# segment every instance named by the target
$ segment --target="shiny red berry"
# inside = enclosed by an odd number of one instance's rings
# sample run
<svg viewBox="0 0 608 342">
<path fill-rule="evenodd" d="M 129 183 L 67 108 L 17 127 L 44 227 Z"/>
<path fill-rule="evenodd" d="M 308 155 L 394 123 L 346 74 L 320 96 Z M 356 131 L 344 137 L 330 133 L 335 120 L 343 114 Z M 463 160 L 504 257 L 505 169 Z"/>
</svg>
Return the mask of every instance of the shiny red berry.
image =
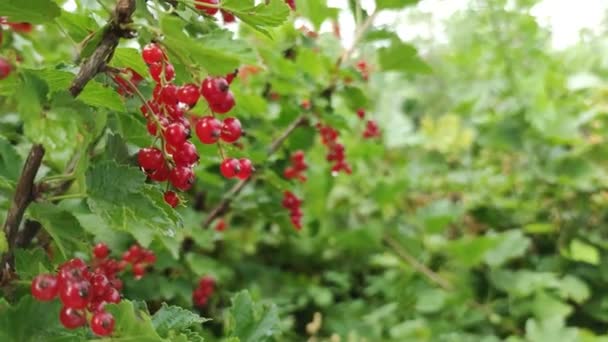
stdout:
<svg viewBox="0 0 608 342">
<path fill-rule="evenodd" d="M 108 279 L 105 274 L 100 273 L 96 273 L 94 274 L 93 274 L 90 280 L 94 298 L 95 297 L 99 297 L 104 295 L 104 294 L 110 286 L 110 283 Z"/>
<path fill-rule="evenodd" d="M 173 208 L 174 208 L 178 205 L 180 201 L 178 195 L 173 191 L 169 191 L 166 191 L 163 196 L 164 200 L 167 204 Z"/>
<path fill-rule="evenodd" d="M 220 10 L 222 15 L 223 20 L 225 24 L 232 23 L 236 21 L 236 19 L 234 15 L 230 12 L 224 10 Z"/>
<path fill-rule="evenodd" d="M 167 105 L 173 105 L 177 104 L 178 100 L 177 96 L 178 88 L 178 87 L 172 84 L 167 84 L 161 89 L 160 94 L 160 98 L 163 103 Z"/>
<path fill-rule="evenodd" d="M 86 317 L 84 311 L 64 306 L 61 309 L 59 317 L 62 324 L 65 328 L 70 329 L 75 329 L 82 326 L 86 325 Z"/>
<path fill-rule="evenodd" d="M 227 226 L 227 225 L 224 219 L 219 219 L 215 226 L 215 230 L 219 232 L 221 232 L 225 230 Z"/>
<path fill-rule="evenodd" d="M 169 179 L 171 183 L 175 188 L 180 190 L 185 191 L 189 190 L 194 182 L 194 174 L 191 168 L 182 166 L 177 166 L 169 173 Z"/>
<path fill-rule="evenodd" d="M 218 9 L 217 7 L 207 7 L 206 4 L 215 5 L 217 6 L 219 1 L 217 0 L 195 0 L 195 7 L 200 10 L 205 12 L 209 15 L 214 15 L 217 13 Z"/>
<path fill-rule="evenodd" d="M 365 115 L 365 110 L 362 108 L 361 108 L 357 110 L 357 116 L 361 119 L 363 119 Z"/>
<path fill-rule="evenodd" d="M 226 118 L 223 122 L 222 127 L 221 134 L 221 138 L 224 142 L 232 143 L 236 141 L 241 137 L 242 131 L 241 124 L 239 120 L 235 118 Z"/>
<path fill-rule="evenodd" d="M 228 91 L 223 97 L 219 99 L 215 102 L 209 102 L 209 106 L 212 111 L 219 114 L 224 114 L 230 111 L 235 105 L 235 100 L 231 91 Z"/>
<path fill-rule="evenodd" d="M 180 146 L 187 140 L 189 133 L 187 129 L 180 123 L 173 123 L 168 125 L 163 133 L 166 143 L 175 147 Z"/>
<path fill-rule="evenodd" d="M 238 160 L 234 158 L 226 158 L 220 165 L 220 171 L 221 173 L 224 177 L 229 179 L 238 176 L 236 175 L 240 173 L 240 165 L 239 160 Z"/>
<path fill-rule="evenodd" d="M 164 54 L 162 50 L 158 45 L 154 43 L 150 43 L 145 46 L 142 51 L 142 57 L 147 64 L 153 64 L 162 62 L 164 57 Z"/>
<path fill-rule="evenodd" d="M 164 157 L 161 151 L 154 147 L 150 147 L 146 148 L 142 148 L 138 153 L 138 162 L 141 168 L 145 170 L 157 170 L 163 167 L 164 161 Z"/>
<path fill-rule="evenodd" d="M 134 264 L 132 269 L 133 271 L 133 273 L 136 279 L 141 279 L 145 274 L 145 264 L 141 263 L 136 263 L 138 264 Z"/>
<path fill-rule="evenodd" d="M 113 287 L 109 287 L 103 295 L 103 300 L 109 303 L 118 303 L 122 300 L 121 299 L 120 295 L 119 290 Z"/>
<path fill-rule="evenodd" d="M 211 77 L 209 76 L 203 80 L 200 90 L 201 95 L 209 102 L 217 102 L 221 100 L 229 90 L 229 84 L 224 78 L 220 77 Z"/>
<path fill-rule="evenodd" d="M 31 292 L 34 298 L 40 301 L 47 301 L 51 300 L 57 296 L 58 292 L 58 283 L 57 278 L 49 274 L 40 274 L 33 279 L 31 285 Z"/>
<path fill-rule="evenodd" d="M 296 7 L 295 0 L 285 0 L 285 1 L 289 6 L 291 9 L 291 10 L 295 11 L 296 9 Z"/>
<path fill-rule="evenodd" d="M 33 27 L 34 26 L 30 23 L 26 22 L 7 22 L 7 25 L 14 31 L 20 33 L 29 33 L 32 31 Z"/>
<path fill-rule="evenodd" d="M 99 259 L 103 259 L 107 257 L 109 254 L 109 248 L 106 243 L 100 242 L 95 245 L 93 249 L 93 253 L 95 257 Z"/>
<path fill-rule="evenodd" d="M 5 59 L 1 57 L 0 58 L 0 80 L 7 78 L 10 75 L 12 68 L 11 64 Z"/>
<path fill-rule="evenodd" d="M 243 158 L 239 160 L 239 171 L 236 175 L 239 179 L 243 180 L 249 178 L 254 170 L 252 162 L 248 159 L 247 158 Z"/>
<path fill-rule="evenodd" d="M 177 146 L 175 151 L 172 155 L 173 159 L 177 166 L 190 166 L 198 162 L 199 156 L 195 146 L 191 142 L 187 141 L 178 147 Z"/>
<path fill-rule="evenodd" d="M 61 300 L 64 305 L 71 308 L 78 309 L 82 309 L 86 308 L 89 301 L 91 300 L 93 293 L 89 282 L 85 280 L 80 280 L 82 281 L 70 282 L 64 287 L 60 289 L 59 294 Z"/>
<path fill-rule="evenodd" d="M 162 182 L 167 180 L 169 176 L 170 171 L 165 163 L 163 162 L 162 166 L 159 168 L 149 173 L 148 172 L 148 177 L 152 180 L 156 181 L 157 182 Z"/>
<path fill-rule="evenodd" d="M 164 66 L 164 79 L 167 83 L 173 80 L 175 76 L 175 71 L 173 65 L 169 63 L 153 63 L 149 67 L 150 74 L 154 80 L 158 83 L 160 83 L 161 77 L 161 73 L 163 73 L 163 64 Z"/>
<path fill-rule="evenodd" d="M 197 121 L 195 129 L 197 135 L 200 141 L 205 144 L 213 144 L 217 142 L 221 134 L 222 130 L 222 123 L 213 116 L 204 116 Z"/>
<path fill-rule="evenodd" d="M 115 322 L 113 315 L 107 312 L 99 311 L 94 313 L 91 319 L 91 323 L 90 325 L 91 329 L 96 335 L 101 336 L 107 336 L 111 334 L 114 330 Z"/>
<path fill-rule="evenodd" d="M 193 84 L 185 84 L 178 89 L 177 93 L 177 97 L 178 101 L 186 104 L 190 107 L 194 107 L 198 101 L 200 94 L 199 90 L 197 86 Z"/>
</svg>

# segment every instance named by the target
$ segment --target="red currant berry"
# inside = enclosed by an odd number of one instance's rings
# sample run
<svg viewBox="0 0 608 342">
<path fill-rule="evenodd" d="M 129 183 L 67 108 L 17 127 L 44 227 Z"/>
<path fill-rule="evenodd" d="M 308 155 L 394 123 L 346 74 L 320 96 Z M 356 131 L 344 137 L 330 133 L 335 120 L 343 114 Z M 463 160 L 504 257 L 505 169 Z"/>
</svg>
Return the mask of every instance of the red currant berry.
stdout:
<svg viewBox="0 0 608 342">
<path fill-rule="evenodd" d="M 205 12 L 209 15 L 215 15 L 219 9 L 216 7 L 208 7 L 204 4 L 216 5 L 217 6 L 218 4 L 218 0 L 195 0 L 195 7 L 200 10 Z"/>
<path fill-rule="evenodd" d="M 295 0 L 285 0 L 285 1 L 289 6 L 291 9 L 291 10 L 295 11 L 296 9 L 296 7 Z"/>
<path fill-rule="evenodd" d="M 240 179 L 243 180 L 249 178 L 254 170 L 252 162 L 249 159 L 243 158 L 239 160 L 240 169 L 236 176 Z"/>
<path fill-rule="evenodd" d="M 0 57 L 0 80 L 7 78 L 11 72 L 12 68 L 11 64 L 5 59 Z"/>
<path fill-rule="evenodd" d="M 234 15 L 230 12 L 224 10 L 220 10 L 222 15 L 223 20 L 225 24 L 232 23 L 236 21 L 236 19 Z M 229 82 L 230 84 L 230 81 Z"/>
<path fill-rule="evenodd" d="M 222 126 L 221 135 L 221 139 L 228 143 L 232 143 L 236 141 L 241 137 L 242 131 L 241 124 L 239 120 L 235 118 L 226 118 L 223 122 Z"/>
<path fill-rule="evenodd" d="M 105 243 L 101 242 L 95 245 L 93 251 L 94 256 L 98 259 L 102 259 L 106 258 L 109 254 L 109 250 L 108 246 Z"/>
<path fill-rule="evenodd" d="M 180 123 L 172 123 L 167 126 L 163 134 L 166 142 L 174 147 L 181 146 L 187 140 L 189 133 L 185 127 Z"/>
<path fill-rule="evenodd" d="M 219 232 L 221 232 L 225 230 L 227 226 L 226 222 L 222 219 L 219 219 L 216 225 L 215 226 L 215 230 Z"/>
<path fill-rule="evenodd" d="M 169 173 L 169 179 L 171 183 L 175 188 L 180 190 L 185 191 L 189 190 L 194 182 L 194 174 L 191 168 L 182 166 L 177 166 Z"/>
<path fill-rule="evenodd" d="M 163 162 L 162 166 L 159 168 L 150 173 L 148 173 L 148 177 L 152 180 L 158 182 L 162 182 L 166 181 L 169 177 L 170 170 L 168 169 L 167 165 Z"/>
<path fill-rule="evenodd" d="M 184 117 L 184 110 L 176 103 L 177 104 L 170 105 L 166 105 L 165 107 L 169 116 L 170 116 L 173 121 L 181 122 L 181 121 Z M 185 124 L 184 127 L 186 127 Z"/>
<path fill-rule="evenodd" d="M 167 204 L 173 208 L 174 208 L 179 204 L 180 200 L 177 194 L 173 191 L 169 191 L 166 191 L 163 196 L 164 200 Z"/>
<path fill-rule="evenodd" d="M 141 279 L 145 274 L 145 264 L 141 263 L 135 263 L 132 268 L 135 279 Z"/>
<path fill-rule="evenodd" d="M 365 110 L 362 108 L 361 108 L 357 110 L 357 116 L 361 119 L 363 119 L 365 115 Z"/>
<path fill-rule="evenodd" d="M 141 168 L 145 170 L 157 170 L 163 167 L 164 161 L 164 157 L 161 151 L 153 146 L 148 148 L 142 148 L 138 153 L 138 162 Z"/>
<path fill-rule="evenodd" d="M 227 158 L 221 163 L 220 167 L 220 171 L 221 173 L 224 177 L 229 179 L 235 177 L 239 172 L 240 174 L 240 164 L 238 160 L 234 158 Z"/>
<path fill-rule="evenodd" d="M 14 31 L 20 33 L 29 33 L 32 31 L 33 27 L 34 26 L 30 23 L 26 22 L 7 22 L 7 25 Z"/>
<path fill-rule="evenodd" d="M 197 135 L 200 141 L 205 144 L 213 144 L 217 142 L 221 134 L 222 130 L 222 123 L 213 116 L 204 116 L 197 121 L 195 129 Z"/>
<path fill-rule="evenodd" d="M 153 251 L 147 249 L 143 251 L 143 254 L 142 261 L 149 264 L 152 264 L 156 262 L 156 256 Z"/>
<path fill-rule="evenodd" d="M 284 177 L 288 179 L 292 179 L 298 176 L 299 173 L 298 170 L 293 167 L 287 167 L 284 171 Z"/>
<path fill-rule="evenodd" d="M 174 105 L 178 103 L 177 95 L 178 87 L 172 84 L 166 84 L 161 90 L 160 98 L 163 103 L 167 105 Z"/>
<path fill-rule="evenodd" d="M 88 303 L 92 297 L 92 293 L 90 283 L 85 280 L 82 281 L 70 282 L 64 287 L 59 291 L 59 295 L 62 302 L 66 307 L 77 309 L 82 309 L 86 308 Z"/>
<path fill-rule="evenodd" d="M 108 279 L 105 274 L 99 273 L 95 273 L 91 278 L 91 285 L 94 297 L 99 297 L 103 295 L 107 290 L 110 286 L 110 283 Z"/>
<path fill-rule="evenodd" d="M 162 50 L 158 45 L 154 43 L 150 43 L 145 46 L 142 51 L 142 56 L 144 60 L 147 64 L 153 64 L 162 62 L 164 58 L 164 54 Z"/>
<path fill-rule="evenodd" d="M 191 142 L 187 141 L 180 146 L 176 150 L 172 155 L 173 159 L 177 166 L 190 166 L 198 162 L 199 156 L 195 146 Z"/>
<path fill-rule="evenodd" d="M 99 300 L 95 299 L 89 303 L 88 308 L 87 306 L 88 311 L 93 313 L 103 311 L 107 303 L 103 300 Z"/>
<path fill-rule="evenodd" d="M 118 290 L 117 289 L 113 287 L 109 287 L 106 291 L 103 296 L 103 300 L 109 303 L 119 303 L 121 300 L 120 294 Z"/>
<path fill-rule="evenodd" d="M 222 98 L 216 102 L 209 102 L 209 106 L 212 111 L 219 114 L 224 114 L 228 112 L 234 107 L 235 103 L 235 101 L 233 95 L 231 91 L 228 91 L 223 98 Z"/>
<path fill-rule="evenodd" d="M 82 326 L 86 325 L 86 318 L 85 313 L 81 310 L 74 309 L 69 307 L 63 306 L 61 309 L 59 317 L 62 324 L 65 328 L 70 329 L 75 329 Z"/>
<path fill-rule="evenodd" d="M 229 89 L 229 84 L 224 78 L 220 77 L 207 77 L 202 83 L 200 91 L 201 95 L 209 102 L 217 102 L 222 100 L 225 96 Z"/>
<path fill-rule="evenodd" d="M 91 329 L 96 335 L 101 336 L 107 336 L 111 334 L 114 330 L 115 322 L 114 317 L 109 313 L 100 311 L 94 313 L 91 319 L 91 323 L 90 325 Z"/>
<path fill-rule="evenodd" d="M 47 301 L 51 300 L 57 296 L 58 290 L 58 283 L 57 278 L 49 274 L 40 274 L 33 279 L 31 285 L 31 292 L 34 298 L 40 301 Z"/>
<path fill-rule="evenodd" d="M 154 80 L 159 84 L 161 79 L 161 74 L 163 71 L 163 63 L 153 63 L 149 67 L 150 74 Z M 172 81 L 175 76 L 175 71 L 173 65 L 169 63 L 164 63 L 164 81 L 168 82 Z"/>
<path fill-rule="evenodd" d="M 200 95 L 199 90 L 196 85 L 192 84 L 185 84 L 178 89 L 177 94 L 177 99 L 181 102 L 186 104 L 190 107 L 194 107 L 198 101 Z"/>
<path fill-rule="evenodd" d="M 160 112 L 160 109 L 157 103 L 153 101 L 149 101 L 145 104 L 143 104 L 140 108 L 140 110 L 146 119 L 150 116 L 149 109 L 151 109 L 152 110 L 154 115 L 159 116 Z"/>
</svg>

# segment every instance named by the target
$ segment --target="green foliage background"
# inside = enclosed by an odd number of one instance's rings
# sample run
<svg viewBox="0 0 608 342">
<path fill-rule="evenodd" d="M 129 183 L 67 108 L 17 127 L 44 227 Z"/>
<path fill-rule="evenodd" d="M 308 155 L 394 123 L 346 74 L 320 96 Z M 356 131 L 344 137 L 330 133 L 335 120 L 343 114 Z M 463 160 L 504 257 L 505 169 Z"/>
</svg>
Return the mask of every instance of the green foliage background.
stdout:
<svg viewBox="0 0 608 342">
<path fill-rule="evenodd" d="M 44 226 L 35 242 L 52 250 L 52 258 L 39 247 L 15 250 L 16 281 L 3 285 L 4 295 L 0 300 L 0 341 L 58 341 L 94 339 L 88 331 L 66 331 L 58 324 L 58 303 L 36 303 L 29 294 L 29 279 L 69 258 L 88 255 L 92 242 L 105 241 L 117 254 L 135 241 L 154 250 L 159 258 L 154 270 L 140 281 L 126 280 L 125 300 L 110 309 L 117 316 L 117 331 L 112 341 L 470 341 L 591 342 L 608 341 L 608 235 L 606 227 L 608 200 L 605 137 L 608 132 L 606 34 L 586 34 L 580 44 L 558 52 L 550 48 L 550 35 L 529 13 L 536 1 L 477 0 L 466 11 L 455 14 L 447 23 L 447 42 L 423 41 L 403 43 L 391 27 L 373 26 L 363 34 L 351 56 L 336 71 L 335 66 L 343 51 L 337 38 L 329 32 L 313 39 L 294 28 L 294 16 L 281 0 L 253 7 L 253 1 L 226 0 L 221 4 L 241 18 L 237 38 L 219 22 L 203 19 L 181 2 L 173 16 L 163 2 L 138 0 L 134 17 L 139 36 L 118 46 L 110 65 L 148 73 L 139 55 L 140 46 L 159 37 L 175 66 L 179 83 L 228 72 L 244 64 L 260 66 L 261 71 L 233 83 L 237 105 L 233 112 L 248 130 L 243 149 L 229 149 L 229 155 L 250 157 L 257 166 L 257 179 L 240 193 L 224 217 L 230 227 L 223 234 L 200 225 L 233 184 L 219 176 L 217 147 L 197 144 L 201 157 L 195 189 L 186 195 L 187 205 L 171 211 L 162 201 L 162 188 L 146 182 L 133 157 L 138 148 L 150 145 L 138 98 L 121 99 L 109 78 L 99 74 L 76 100 L 66 92 L 80 61 L 92 51 L 114 2 L 77 0 L 75 11 L 63 11 L 61 0 L 0 1 L 0 14 L 42 25 L 29 34 L 4 33 L 0 54 L 14 61 L 17 55 L 23 60 L 14 74 L 0 82 L 0 217 L 4 221 L 24 159 L 32 143 L 42 143 L 47 151 L 39 177 L 59 175 L 73 165 L 76 180 L 67 194 L 86 194 L 86 198 L 52 202 L 41 198 L 26 211 L 26 219 Z M 267 158 L 268 145 L 303 111 L 299 105 L 303 99 L 312 99 L 314 112 L 340 130 L 354 174 L 332 176 L 314 127 L 298 127 L 277 153 Z M 316 29 L 339 13 L 320 0 L 297 1 L 298 13 Z M 309 166 L 307 183 L 288 182 L 281 177 L 291 150 L 304 149 Z M 304 198 L 304 230 L 295 233 L 280 202 L 286 188 Z M 193 309 L 190 297 L 198 279 L 206 274 L 217 279 L 218 289 L 206 309 Z M 362 106 L 384 131 L 381 140 L 361 140 L 364 125 L 354 113 Z M 378 11 L 399 10 L 418 1 L 406 0 L 376 0 Z M 369 82 L 363 81 L 354 66 L 362 58 L 373 68 Z M 352 14 L 359 26 L 371 15 L 350 0 Z M 354 79 L 349 85 L 338 82 L 328 102 L 322 91 L 344 77 Z M 150 96 L 153 85 L 148 79 L 140 89 Z M 276 102 L 265 96 L 269 89 L 281 96 Z M 283 57 L 287 50 L 296 52 L 293 60 Z"/>
</svg>

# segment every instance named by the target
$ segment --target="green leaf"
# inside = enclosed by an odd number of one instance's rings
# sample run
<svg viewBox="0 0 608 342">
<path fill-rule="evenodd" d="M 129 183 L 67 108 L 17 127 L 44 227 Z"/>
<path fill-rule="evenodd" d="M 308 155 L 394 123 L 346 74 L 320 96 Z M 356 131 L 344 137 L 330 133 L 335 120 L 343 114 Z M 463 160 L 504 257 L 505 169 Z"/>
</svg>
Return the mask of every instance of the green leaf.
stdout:
<svg viewBox="0 0 608 342">
<path fill-rule="evenodd" d="M 156 233 L 167 234 L 174 234 L 174 230 L 180 225 L 177 215 L 168 215 L 166 209 L 158 200 L 152 199 L 150 194 L 154 191 L 150 186 L 145 184 L 145 175 L 136 168 L 120 165 L 113 161 L 101 161 L 91 166 L 87 174 L 87 191 L 89 195 L 87 202 L 91 211 L 99 216 L 113 229 L 131 232 L 143 246 L 148 246 Z M 157 189 L 157 196 L 161 196 Z"/>
<path fill-rule="evenodd" d="M 64 329 L 60 324 L 58 318 L 60 307 L 59 301 L 43 302 L 37 301 L 32 297 L 28 295 L 21 297 L 18 303 L 12 306 L 0 299 L 0 341 L 7 341 L 31 342 L 40 341 L 46 341 L 49 336 L 57 335 L 58 332 Z"/>
<path fill-rule="evenodd" d="M 230 326 L 230 336 L 238 337 L 240 342 L 260 342 L 270 340 L 278 331 L 279 323 L 280 323 L 276 307 L 273 305 L 266 309 L 256 308 L 248 292 L 246 291 L 241 291 L 232 298 L 232 305 L 229 311 L 231 319 Z"/>
<path fill-rule="evenodd" d="M 175 306 L 169 306 L 165 303 L 163 303 L 160 309 L 156 312 L 152 318 L 152 322 L 158 334 L 167 338 L 170 331 L 177 332 L 184 332 L 188 328 L 192 326 L 201 324 L 208 320 L 188 310 Z"/>
<path fill-rule="evenodd" d="M 95 81 L 89 81 L 78 98 L 89 105 L 97 107 L 102 107 L 121 112 L 127 111 L 126 110 L 123 100 L 120 96 L 114 89 L 105 86 Z"/>
<path fill-rule="evenodd" d="M 487 252 L 485 256 L 485 260 L 488 265 L 495 267 L 503 264 L 512 259 L 523 256 L 531 243 L 529 238 L 525 237 L 520 230 L 510 230 L 512 231 L 505 232 L 496 237 L 499 241 L 498 245 Z"/>
<path fill-rule="evenodd" d="M 114 54 L 110 63 L 111 66 L 123 68 L 131 68 L 139 74 L 143 76 L 142 77 L 148 73 L 148 69 L 143 60 L 140 53 L 137 49 L 131 48 L 117 48 L 114 53 Z"/>
<path fill-rule="evenodd" d="M 596 247 L 592 245 L 586 243 L 578 239 L 573 239 L 570 243 L 568 251 L 564 252 L 565 256 L 569 257 L 573 260 L 588 263 L 594 265 L 598 265 L 600 262 L 600 254 Z"/>
<path fill-rule="evenodd" d="M 376 5 L 378 10 L 385 9 L 400 9 L 404 7 L 416 4 L 421 0 L 376 0 Z"/>
<path fill-rule="evenodd" d="M 135 307 L 132 301 L 123 300 L 118 304 L 110 304 L 105 307 L 107 311 L 113 314 L 115 321 L 115 329 L 112 335 L 114 336 L 108 341 L 121 341 L 156 342 L 163 340 L 155 330 L 154 325 L 148 313 Z"/>
<path fill-rule="evenodd" d="M 409 44 L 407 44 L 397 40 L 393 40 L 391 46 L 379 49 L 378 53 L 380 64 L 383 70 L 388 71 L 397 71 L 411 73 L 431 73 L 431 68 L 418 56 L 416 48 Z"/>
<path fill-rule="evenodd" d="M 256 6 L 248 6 L 249 4 L 240 0 L 227 0 L 222 3 L 222 9 L 230 11 L 243 22 L 266 35 L 271 35 L 265 27 L 277 27 L 284 23 L 288 16 L 289 16 L 290 10 L 284 0 L 271 0 L 267 3 L 262 2 L 262 3 Z"/>
<path fill-rule="evenodd" d="M 69 257 L 73 251 L 85 249 L 87 244 L 86 237 L 83 230 L 78 221 L 70 212 L 61 209 L 51 204 L 45 203 L 34 203 L 28 207 L 29 216 L 33 219 L 41 223 L 44 230 L 48 232 L 51 236 L 56 244 L 64 259 Z"/>
<path fill-rule="evenodd" d="M 327 6 L 327 1 L 323 0 L 296 0 L 296 6 L 298 13 L 307 18 L 313 23 L 314 29 L 318 31 L 320 28 L 322 23 L 327 19 L 336 19 L 339 11 L 337 8 L 331 8 Z"/>
<path fill-rule="evenodd" d="M 15 250 L 15 269 L 21 279 L 31 279 L 41 273 L 48 272 L 48 270 L 52 269 L 48 257 L 43 249 L 19 249 Z"/>
<path fill-rule="evenodd" d="M 186 35 L 181 29 L 182 25 L 181 21 L 177 18 L 166 16 L 161 19 L 161 29 L 166 36 L 162 43 L 168 48 L 170 54 L 175 55 L 182 63 L 202 66 L 210 73 L 214 75 L 222 75 L 232 72 L 242 64 L 255 64 L 257 60 L 255 55 L 250 45 L 244 41 L 239 39 L 233 39 L 231 31 L 217 31 L 195 38 Z"/>
<path fill-rule="evenodd" d="M 2 0 L 0 3 L 0 14 L 7 17 L 14 22 L 29 22 L 33 24 L 39 24 L 51 21 L 56 17 L 60 15 L 61 11 L 59 7 L 51 0 L 29 0 L 25 1 L 19 0 Z"/>
<path fill-rule="evenodd" d="M 23 161 L 21 157 L 10 142 L 3 137 L 0 137 L 0 177 L 4 178 L 12 183 L 16 183 L 20 174 Z"/>
<path fill-rule="evenodd" d="M 99 26 L 94 19 L 89 13 L 75 13 L 64 11 L 62 11 L 60 17 L 56 19 L 57 23 L 67 32 L 74 41 L 79 42 L 83 41 L 90 34 L 99 30 Z"/>
</svg>

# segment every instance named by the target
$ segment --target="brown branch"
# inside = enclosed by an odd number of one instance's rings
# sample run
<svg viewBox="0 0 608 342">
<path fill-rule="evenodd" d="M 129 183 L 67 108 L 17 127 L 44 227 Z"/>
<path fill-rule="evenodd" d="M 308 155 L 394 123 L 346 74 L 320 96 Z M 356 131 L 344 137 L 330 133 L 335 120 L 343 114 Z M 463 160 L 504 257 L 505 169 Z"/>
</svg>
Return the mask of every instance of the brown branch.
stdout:
<svg viewBox="0 0 608 342">
<path fill-rule="evenodd" d="M 396 241 L 392 237 L 388 236 L 384 236 L 383 240 L 393 251 L 399 257 L 408 264 L 416 271 L 424 275 L 428 280 L 444 289 L 448 291 L 454 289 L 451 283 L 429 268 L 425 265 L 419 262 L 416 258 L 411 255 Z"/>
<path fill-rule="evenodd" d="M 21 174 L 15 189 L 15 193 L 10 207 L 7 214 L 3 229 L 7 239 L 8 245 L 8 251 L 4 256 L 2 262 L 2 268 L 5 269 L 7 265 L 10 266 L 10 262 L 12 251 L 16 244 L 18 231 L 26 209 L 35 197 L 35 190 L 34 181 L 42 162 L 45 151 L 43 146 L 39 144 L 35 144 L 31 148 L 22 170 Z"/>
<path fill-rule="evenodd" d="M 111 59 L 114 52 L 121 38 L 132 38 L 134 34 L 128 27 L 132 21 L 131 16 L 135 10 L 136 4 L 136 0 L 117 0 L 115 10 L 105 29 L 101 40 L 94 51 L 88 59 L 82 63 L 80 70 L 70 86 L 69 90 L 73 97 L 77 97 L 81 92 L 89 81 L 102 71 L 107 62 Z"/>
<path fill-rule="evenodd" d="M 255 178 L 255 174 L 248 178 L 249 179 L 242 180 L 237 183 L 228 191 L 220 202 L 209 214 L 202 224 L 202 228 L 207 229 L 213 220 L 225 213 L 234 197 L 238 195 L 242 191 L 245 186 Z M 304 116 L 300 116 L 295 120 L 284 130 L 282 134 L 273 141 L 269 147 L 267 155 L 270 156 L 274 154 L 297 127 L 303 125 L 307 122 L 307 118 Z"/>
</svg>

